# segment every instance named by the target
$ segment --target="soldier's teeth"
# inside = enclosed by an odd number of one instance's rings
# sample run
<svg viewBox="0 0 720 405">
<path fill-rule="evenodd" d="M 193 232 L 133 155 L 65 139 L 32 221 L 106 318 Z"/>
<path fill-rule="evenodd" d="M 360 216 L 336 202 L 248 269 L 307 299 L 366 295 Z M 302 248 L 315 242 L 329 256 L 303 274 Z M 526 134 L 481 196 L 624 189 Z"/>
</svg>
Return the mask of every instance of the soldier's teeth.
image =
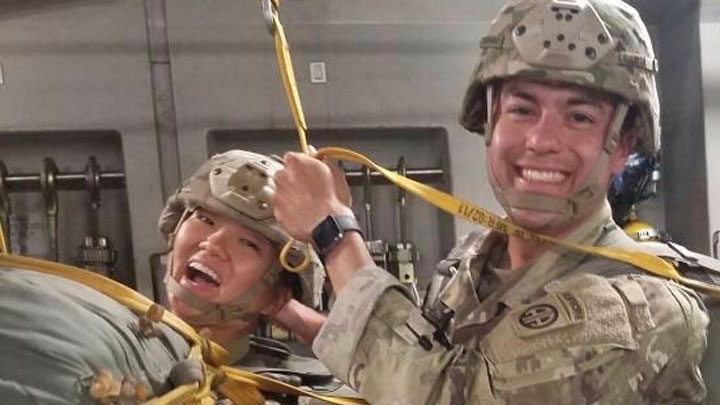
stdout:
<svg viewBox="0 0 720 405">
<path fill-rule="evenodd" d="M 219 285 L 220 283 L 220 279 L 216 272 L 201 263 L 195 262 L 193 262 L 189 264 L 192 268 L 204 274 L 214 281 L 215 283 Z"/>
<path fill-rule="evenodd" d="M 561 172 L 557 171 L 546 171 L 531 169 L 524 168 L 522 171 L 522 177 L 528 180 L 533 181 L 551 183 L 560 183 L 565 179 L 566 175 Z"/>
</svg>

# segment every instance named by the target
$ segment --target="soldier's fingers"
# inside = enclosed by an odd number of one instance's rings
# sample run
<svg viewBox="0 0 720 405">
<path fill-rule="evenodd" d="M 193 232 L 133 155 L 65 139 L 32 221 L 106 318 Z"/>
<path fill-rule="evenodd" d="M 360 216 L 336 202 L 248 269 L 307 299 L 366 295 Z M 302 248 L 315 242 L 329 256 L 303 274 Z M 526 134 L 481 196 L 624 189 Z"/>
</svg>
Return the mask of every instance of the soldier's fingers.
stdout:
<svg viewBox="0 0 720 405">
<path fill-rule="evenodd" d="M 337 163 L 334 159 L 326 159 L 325 163 L 329 168 L 331 172 L 333 179 L 336 192 L 339 200 L 344 204 L 348 206 L 352 206 L 352 197 L 348 183 L 345 174 L 344 170 L 339 167 Z"/>
<path fill-rule="evenodd" d="M 276 190 L 286 190 L 287 186 L 290 181 L 291 175 L 288 170 L 284 169 L 275 173 L 273 179 L 275 184 Z"/>
<path fill-rule="evenodd" d="M 286 152 L 284 156 L 285 168 L 291 171 L 297 170 L 302 163 L 302 159 L 303 155 L 299 153 L 293 152 Z"/>
</svg>

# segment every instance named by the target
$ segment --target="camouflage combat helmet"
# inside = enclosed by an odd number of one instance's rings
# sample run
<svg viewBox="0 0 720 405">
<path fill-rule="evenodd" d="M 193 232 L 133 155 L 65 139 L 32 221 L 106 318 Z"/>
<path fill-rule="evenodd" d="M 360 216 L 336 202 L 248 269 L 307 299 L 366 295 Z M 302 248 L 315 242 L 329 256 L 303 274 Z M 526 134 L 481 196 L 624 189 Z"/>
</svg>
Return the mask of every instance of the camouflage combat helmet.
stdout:
<svg viewBox="0 0 720 405">
<path fill-rule="evenodd" d="M 227 152 L 215 155 L 202 165 L 168 200 L 159 220 L 158 227 L 171 249 L 177 231 L 184 220 L 194 211 L 199 208 L 237 220 L 245 226 L 263 235 L 276 245 L 281 246 L 291 239 L 274 218 L 271 202 L 274 191 L 273 175 L 284 167 L 281 159 L 241 150 L 232 150 Z M 272 266 L 253 287 L 229 303 L 224 305 L 212 304 L 193 294 L 171 277 L 172 263 L 168 263 L 165 281 L 168 292 L 192 307 L 201 310 L 203 314 L 190 320 L 195 323 L 209 323 L 240 318 L 251 318 L 257 315 L 248 313 L 247 309 L 255 295 L 278 280 L 284 270 L 276 259 Z M 311 261 L 312 269 L 298 275 L 301 286 L 301 301 L 316 308 L 318 301 L 324 275 L 319 259 L 313 254 Z M 303 247 L 299 244 L 289 251 L 288 260 L 292 263 L 300 263 L 304 258 Z"/>
<path fill-rule="evenodd" d="M 593 171 L 582 187 L 572 197 L 561 199 L 535 194 L 513 194 L 512 190 L 502 190 L 490 175 L 495 194 L 512 217 L 510 207 L 539 209 L 564 214 L 565 220 L 577 215 L 580 206 L 595 203 L 605 197 L 606 185 L 599 184 L 598 173 L 606 165 L 619 140 L 622 128 L 631 128 L 638 136 L 636 151 L 651 154 L 655 153 L 660 149 L 659 102 L 655 80 L 658 66 L 647 29 L 634 8 L 619 0 L 511 0 L 501 11 L 492 23 L 489 34 L 481 40 L 481 55 L 464 99 L 460 120 L 465 129 L 485 135 L 486 143 L 490 144 L 493 130 L 492 113 L 498 83 L 507 78 L 520 78 L 580 86 L 619 96 L 620 101 L 609 126 L 604 149 Z"/>
<path fill-rule="evenodd" d="M 490 135 L 485 127 L 489 115 L 485 87 L 496 80 L 511 77 L 525 77 L 590 87 L 621 96 L 631 105 L 638 109 L 635 125 L 639 135 L 638 152 L 656 153 L 660 148 L 659 102 L 655 79 L 658 66 L 647 29 L 634 8 L 619 0 L 511 0 L 500 12 L 492 24 L 489 34 L 481 40 L 481 56 L 472 76 L 472 82 L 466 93 L 461 115 L 461 123 L 470 131 Z"/>
<path fill-rule="evenodd" d="M 279 244 L 285 243 L 290 238 L 273 217 L 271 202 L 274 186 L 271 179 L 274 173 L 282 169 L 283 165 L 276 159 L 248 151 L 232 150 L 212 157 L 197 170 L 168 201 L 161 215 L 159 222 L 159 230 L 172 244 L 172 236 L 186 210 L 191 210 L 200 207 L 212 212 L 239 220 L 242 224 L 260 233 L 272 241 Z"/>
</svg>

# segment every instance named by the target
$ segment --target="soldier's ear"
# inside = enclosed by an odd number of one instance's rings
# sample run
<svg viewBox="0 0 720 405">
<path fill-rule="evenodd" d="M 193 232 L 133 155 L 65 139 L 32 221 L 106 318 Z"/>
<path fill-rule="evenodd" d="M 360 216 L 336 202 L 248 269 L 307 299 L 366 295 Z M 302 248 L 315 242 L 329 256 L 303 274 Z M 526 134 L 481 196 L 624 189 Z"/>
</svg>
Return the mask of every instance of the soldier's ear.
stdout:
<svg viewBox="0 0 720 405">
<path fill-rule="evenodd" d="M 270 318 L 271 320 L 276 319 L 277 315 L 293 298 L 291 290 L 285 286 L 282 282 L 277 282 L 272 295 L 268 304 L 260 311 L 262 315 Z"/>
<path fill-rule="evenodd" d="M 623 171 L 627 163 L 628 158 L 634 149 L 638 141 L 638 136 L 636 131 L 631 129 L 632 130 L 624 130 L 621 136 L 617 146 L 611 157 L 611 169 L 613 174 L 618 174 Z"/>
</svg>

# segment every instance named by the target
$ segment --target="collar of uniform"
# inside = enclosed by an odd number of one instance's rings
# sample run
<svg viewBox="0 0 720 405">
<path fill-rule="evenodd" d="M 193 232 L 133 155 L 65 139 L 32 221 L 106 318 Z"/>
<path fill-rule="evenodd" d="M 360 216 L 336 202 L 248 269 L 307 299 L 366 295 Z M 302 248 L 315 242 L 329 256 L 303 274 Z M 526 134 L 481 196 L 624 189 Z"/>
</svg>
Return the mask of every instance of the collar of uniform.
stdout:
<svg viewBox="0 0 720 405">
<path fill-rule="evenodd" d="M 525 269 L 520 269 L 516 271 L 523 271 L 522 277 L 502 295 L 499 301 L 511 309 L 526 302 L 534 297 L 543 286 L 574 268 L 585 258 L 586 254 L 568 250 L 561 247 L 555 246 L 546 252 Z M 595 245 L 604 236 L 607 230 L 607 226 L 613 224 L 611 208 L 606 199 L 604 204 L 582 224 L 563 240 L 569 243 Z"/>
<path fill-rule="evenodd" d="M 227 364 L 235 364 L 247 355 L 250 345 L 250 336 L 251 335 L 247 334 L 242 337 L 222 345 L 228 351 Z"/>
<path fill-rule="evenodd" d="M 486 301 L 480 301 L 477 294 L 478 285 L 483 282 L 483 274 L 490 258 L 496 251 L 506 249 L 506 240 L 503 235 L 494 232 L 476 233 L 477 238 L 470 243 L 465 240 L 461 243 L 463 250 L 456 249 L 452 251 L 462 259 L 458 272 L 444 288 L 439 296 L 442 302 L 454 311 L 454 316 L 458 325 L 468 323 L 483 323 L 486 317 L 481 316 L 490 304 Z"/>
</svg>

